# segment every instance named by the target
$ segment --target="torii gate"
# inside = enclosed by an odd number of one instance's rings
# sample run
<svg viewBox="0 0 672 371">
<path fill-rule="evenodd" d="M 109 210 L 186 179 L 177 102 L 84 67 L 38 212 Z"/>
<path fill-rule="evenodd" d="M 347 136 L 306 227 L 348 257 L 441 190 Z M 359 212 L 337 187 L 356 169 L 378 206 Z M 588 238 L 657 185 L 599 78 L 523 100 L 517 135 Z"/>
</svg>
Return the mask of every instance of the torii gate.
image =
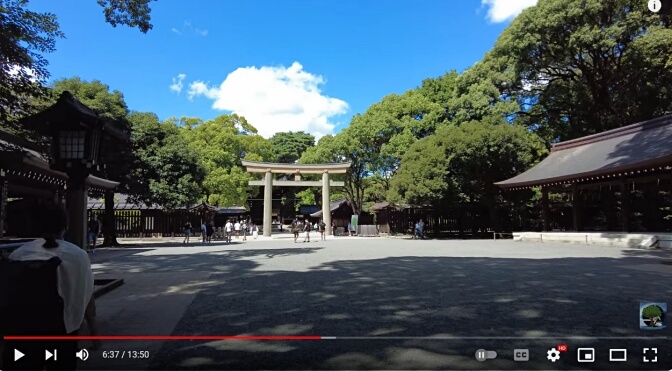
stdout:
<svg viewBox="0 0 672 371">
<path fill-rule="evenodd" d="M 341 174 L 346 173 L 352 163 L 301 164 L 293 164 L 271 163 L 248 161 L 243 160 L 242 164 L 249 173 L 265 173 L 265 180 L 253 180 L 249 181 L 249 186 L 264 186 L 264 199 L 263 236 L 271 236 L 272 220 L 272 186 L 300 186 L 304 187 L 317 186 L 322 186 L 322 200 L 323 220 L 326 225 L 326 233 L 331 234 L 330 186 L 345 186 L 344 182 L 340 181 L 329 181 L 329 174 Z M 322 174 L 322 181 L 301 181 L 301 174 Z M 296 179 L 282 181 L 273 179 L 273 173 L 288 174 L 294 174 Z"/>
</svg>

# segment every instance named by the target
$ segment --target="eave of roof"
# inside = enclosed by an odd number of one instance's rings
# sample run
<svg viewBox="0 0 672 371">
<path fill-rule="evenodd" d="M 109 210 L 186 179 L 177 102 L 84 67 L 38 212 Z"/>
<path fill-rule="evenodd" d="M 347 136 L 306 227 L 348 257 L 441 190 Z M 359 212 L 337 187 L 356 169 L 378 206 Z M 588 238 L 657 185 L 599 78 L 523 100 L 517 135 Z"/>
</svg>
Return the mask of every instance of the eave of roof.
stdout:
<svg viewBox="0 0 672 371">
<path fill-rule="evenodd" d="M 549 155 L 534 167 L 512 178 L 496 183 L 498 187 L 510 189 L 567 183 L 613 177 L 618 177 L 640 170 L 661 169 L 672 163 L 672 114 L 651 120 L 588 136 L 556 144 Z"/>
<path fill-rule="evenodd" d="M 330 212 L 332 213 L 337 210 L 345 204 L 349 202 L 345 199 L 339 199 L 341 200 L 332 201 L 330 204 Z M 320 217 L 323 215 L 322 210 L 318 210 L 320 211 L 310 214 L 311 217 Z"/>
</svg>

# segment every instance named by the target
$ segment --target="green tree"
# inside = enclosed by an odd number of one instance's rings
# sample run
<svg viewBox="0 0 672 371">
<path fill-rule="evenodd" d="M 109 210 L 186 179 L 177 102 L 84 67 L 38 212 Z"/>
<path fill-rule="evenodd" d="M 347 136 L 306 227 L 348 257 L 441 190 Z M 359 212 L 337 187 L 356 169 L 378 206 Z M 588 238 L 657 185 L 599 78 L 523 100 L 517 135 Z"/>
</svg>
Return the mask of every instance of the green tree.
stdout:
<svg viewBox="0 0 672 371">
<path fill-rule="evenodd" d="M 441 120 L 450 120 L 450 111 L 451 103 L 455 93 L 455 85 L 459 75 L 454 69 L 437 78 L 428 78 L 422 81 L 422 85 L 418 88 L 419 92 L 432 102 L 440 105 L 444 110 L 444 115 Z"/>
<path fill-rule="evenodd" d="M 335 136 L 328 135 L 321 138 L 316 146 L 307 149 L 302 156 L 299 162 L 307 164 L 322 163 L 337 163 L 350 162 L 351 166 L 345 175 L 338 175 L 334 176 L 334 180 L 344 180 L 345 186 L 342 193 L 350 203 L 353 213 L 359 215 L 362 210 L 364 199 L 364 179 L 368 175 L 366 159 L 362 151 L 362 143 L 355 137 L 351 135 L 351 129 L 350 126 Z"/>
<path fill-rule="evenodd" d="M 0 8 L 0 54 L 4 59 L 0 65 L 0 122 L 6 127 L 12 124 L 11 128 L 20 132 L 15 120 L 9 121 L 13 116 L 21 116 L 32 112 L 31 107 L 31 98 L 39 97 L 45 94 L 46 90 L 41 83 L 48 78 L 47 61 L 43 55 L 54 51 L 56 39 L 63 36 L 55 15 L 51 13 L 36 13 L 26 9 L 27 0 L 1 0 Z"/>
<path fill-rule="evenodd" d="M 149 3 L 156 0 L 97 0 L 98 4 L 103 8 L 106 22 L 115 27 L 119 25 L 125 25 L 134 28 L 138 28 L 141 32 L 146 33 L 153 28 L 151 21 L 151 11 Z"/>
<path fill-rule="evenodd" d="M 600 132 L 672 112 L 672 32 L 668 18 L 649 11 L 646 1 L 614 0 L 544 0 L 526 10 L 514 20 L 498 39 L 491 54 L 492 60 L 509 60 L 503 72 L 516 75 L 510 93 L 520 102 L 525 104 L 518 116 L 531 128 L 538 130 L 548 140 L 565 140 Z"/>
<path fill-rule="evenodd" d="M 542 158 L 547 152 L 545 145 L 539 137 L 520 126 L 508 125 L 492 125 L 484 123 L 468 123 L 457 127 L 446 127 L 439 129 L 435 135 L 421 140 L 413 145 L 403 159 L 398 173 L 392 178 L 389 196 L 390 200 L 421 204 L 429 202 L 437 204 L 445 202 L 480 202 L 488 207 L 494 228 L 499 229 L 500 223 L 496 213 L 496 204 L 501 194 L 494 183 L 514 176 L 526 170 Z"/>
<path fill-rule="evenodd" d="M 507 123 L 513 115 L 520 111 L 521 107 L 511 90 L 516 79 L 515 73 L 512 69 L 513 59 L 502 57 L 496 57 L 489 53 L 482 60 L 465 71 L 456 79 L 454 95 L 450 102 L 449 114 L 452 124 L 459 125 L 466 123 L 482 122 L 495 125 Z"/>
<path fill-rule="evenodd" d="M 192 205 L 202 196 L 202 185 L 206 176 L 205 171 L 201 165 L 198 153 L 193 150 L 177 125 L 173 121 L 161 122 L 154 113 L 133 112 L 127 116 L 132 126 L 132 142 L 136 157 L 132 173 L 128 176 L 139 181 L 130 184 L 131 192 L 130 196 L 131 202 L 160 205 L 167 209 L 172 209 Z"/>
<path fill-rule="evenodd" d="M 297 132 L 293 132 L 279 132 L 270 138 L 271 150 L 271 161 L 281 163 L 293 163 L 299 160 L 306 149 L 315 145 L 315 137 L 312 135 L 301 131 Z"/>
<path fill-rule="evenodd" d="M 205 122 L 199 119 L 190 118 L 172 119 L 171 121 L 182 128 L 182 133 L 189 143 L 191 150 L 198 154 L 201 166 L 205 169 L 206 175 L 202 184 L 205 201 L 211 204 L 223 206 L 244 205 L 250 193 L 256 193 L 255 189 L 250 190 L 248 183 L 251 177 L 242 167 L 241 160 L 266 161 L 270 157 L 271 147 L 269 141 L 257 134 L 257 130 L 242 117 L 234 114 L 230 115 L 226 114 Z"/>
<path fill-rule="evenodd" d="M 43 97 L 47 91 L 43 84 L 49 78 L 48 62 L 44 55 L 53 52 L 56 48 L 56 40 L 65 36 L 60 30 L 56 15 L 48 12 L 44 13 L 33 12 L 27 9 L 28 0 L 0 0 L 0 55 L 4 59 L 0 65 L 0 124 L 7 129 L 20 133 L 23 129 L 17 126 L 15 118 L 32 113 L 33 99 Z M 98 4 L 103 7 L 106 21 L 114 26 L 125 25 L 138 28 L 145 33 L 151 28 L 149 0 L 98 0 Z"/>
</svg>

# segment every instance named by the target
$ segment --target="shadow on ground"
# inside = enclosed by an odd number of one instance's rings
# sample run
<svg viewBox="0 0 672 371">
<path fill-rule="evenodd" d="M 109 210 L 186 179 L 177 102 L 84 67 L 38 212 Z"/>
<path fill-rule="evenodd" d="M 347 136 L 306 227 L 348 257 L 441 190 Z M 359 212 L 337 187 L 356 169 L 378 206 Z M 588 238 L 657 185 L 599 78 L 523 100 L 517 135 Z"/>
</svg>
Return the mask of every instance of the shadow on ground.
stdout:
<svg viewBox="0 0 672 371">
<path fill-rule="evenodd" d="M 379 337 L 375 340 L 359 338 L 314 341 L 168 341 L 154 358 L 151 369 L 521 369 L 645 369 L 653 364 L 642 364 L 642 346 L 659 346 L 659 360 L 655 368 L 671 367 L 672 354 L 669 339 L 661 340 L 669 331 L 643 331 L 638 328 L 639 301 L 664 301 L 672 297 L 672 288 L 669 284 L 672 267 L 660 264 L 661 259 L 648 252 L 617 259 L 608 258 L 517 259 L 501 258 L 421 257 L 399 257 L 371 260 L 348 260 L 332 262 L 315 267 L 308 272 L 254 270 L 260 265 L 249 258 L 270 259 L 277 256 L 315 253 L 318 248 L 267 249 L 230 251 L 182 256 L 133 256 L 111 264 L 116 269 L 142 268 L 157 271 L 211 271 L 209 284 L 202 287 L 174 331 L 174 335 L 310 335 L 345 337 Z M 571 350 L 556 363 L 546 360 L 546 351 L 560 342 L 569 344 Z M 597 362 L 588 364 L 577 363 L 575 350 L 579 347 L 597 348 Z M 608 363 L 608 348 L 629 348 L 632 352 L 626 363 Z M 474 351 L 480 348 L 499 351 L 499 358 L 480 363 L 474 360 Z M 512 362 L 512 351 L 517 348 L 530 348 L 530 361 L 524 364 Z M 444 339 L 420 339 L 411 337 L 439 337 Z"/>
</svg>

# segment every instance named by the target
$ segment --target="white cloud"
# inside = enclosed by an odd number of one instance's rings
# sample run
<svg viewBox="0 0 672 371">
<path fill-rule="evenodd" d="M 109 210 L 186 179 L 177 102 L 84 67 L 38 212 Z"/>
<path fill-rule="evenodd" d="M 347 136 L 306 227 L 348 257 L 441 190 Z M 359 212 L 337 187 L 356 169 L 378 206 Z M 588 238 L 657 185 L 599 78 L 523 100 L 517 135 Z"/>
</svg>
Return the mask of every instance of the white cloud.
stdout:
<svg viewBox="0 0 672 371">
<path fill-rule="evenodd" d="M 482 7 L 488 7 L 487 18 L 490 22 L 497 23 L 505 22 L 514 18 L 522 12 L 525 8 L 536 5 L 537 0 L 481 0 Z"/>
<path fill-rule="evenodd" d="M 207 29 L 202 29 L 194 27 L 194 26 L 190 20 L 185 20 L 180 28 L 176 27 L 171 28 L 171 31 L 178 35 L 182 35 L 183 33 L 184 32 L 189 33 L 193 32 L 194 34 L 199 35 L 203 37 L 207 36 L 209 32 Z"/>
<path fill-rule="evenodd" d="M 173 78 L 172 79 L 172 84 L 169 86 L 170 90 L 175 92 L 179 94 L 181 91 L 183 87 L 183 81 L 186 77 L 186 75 L 184 74 L 177 74 L 179 75 Z"/>
<path fill-rule="evenodd" d="M 262 136 L 269 137 L 277 132 L 288 131 L 306 131 L 318 137 L 333 133 L 334 125 L 332 118 L 347 112 L 349 106 L 345 101 L 323 95 L 319 87 L 325 83 L 324 77 L 306 72 L 300 63 L 295 62 L 289 67 L 241 67 L 230 73 L 218 87 L 209 85 L 202 81 L 195 81 L 190 84 L 188 92 L 189 99 L 200 96 L 213 100 L 213 109 L 232 112 L 245 117 L 251 124 L 257 128 Z"/>
</svg>

